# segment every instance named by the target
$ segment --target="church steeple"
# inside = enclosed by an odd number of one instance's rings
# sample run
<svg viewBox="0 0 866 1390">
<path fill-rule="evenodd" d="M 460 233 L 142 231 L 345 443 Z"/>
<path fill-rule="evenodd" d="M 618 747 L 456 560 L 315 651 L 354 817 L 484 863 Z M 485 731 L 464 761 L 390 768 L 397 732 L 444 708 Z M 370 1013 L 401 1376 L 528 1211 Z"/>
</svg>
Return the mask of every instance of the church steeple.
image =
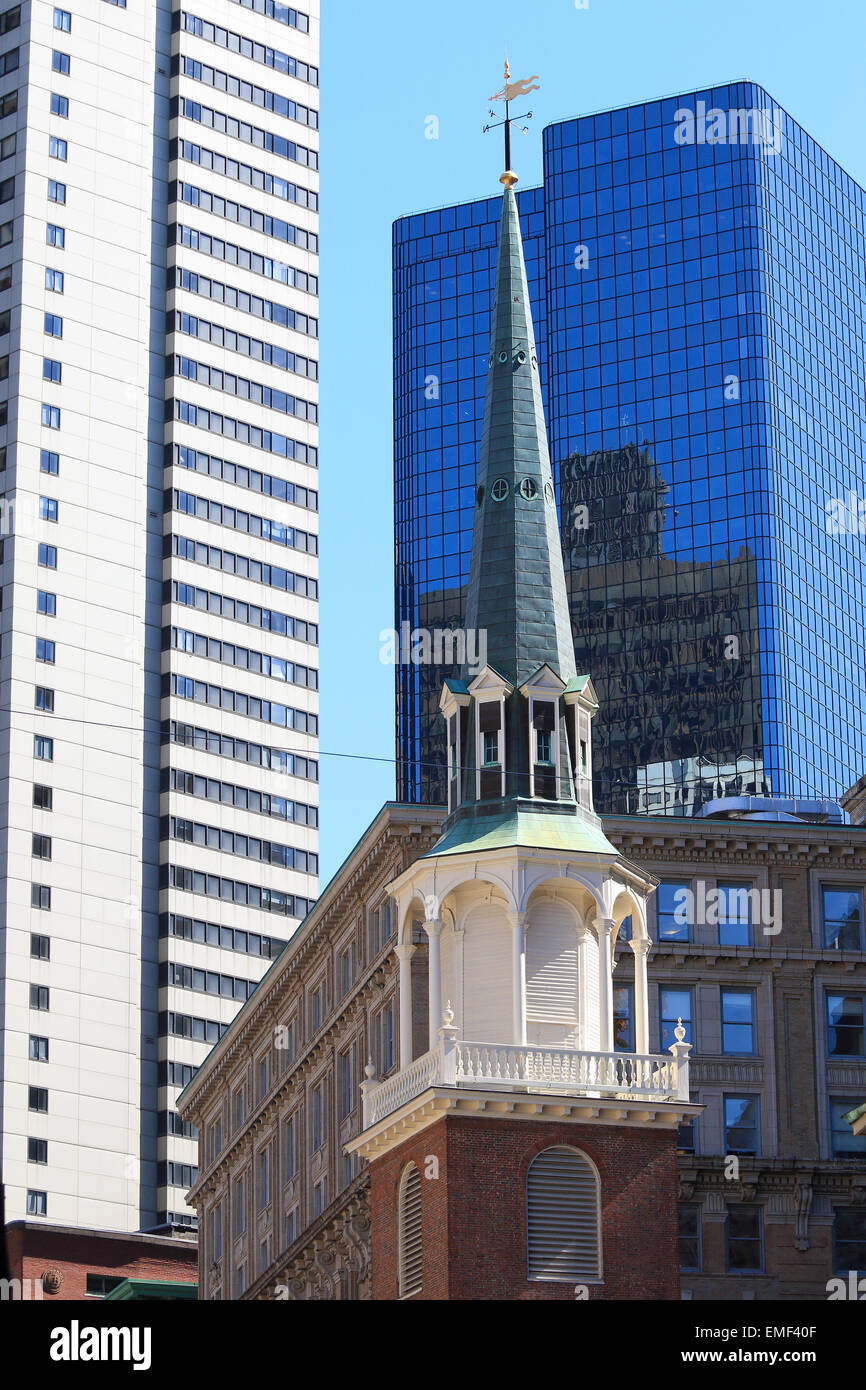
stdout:
<svg viewBox="0 0 866 1390">
<path fill-rule="evenodd" d="M 561 811 L 577 805 L 591 814 L 590 721 L 597 707 L 589 678 L 577 673 L 523 248 L 515 193 L 516 173 L 505 167 L 487 375 L 465 626 L 487 658 L 483 672 L 464 667 L 458 679 L 446 681 L 440 705 L 448 724 L 450 812 L 495 812 L 497 801 Z M 528 87 L 526 82 L 511 84 L 497 96 L 506 101 L 506 166 L 510 165 L 508 101 Z"/>
</svg>

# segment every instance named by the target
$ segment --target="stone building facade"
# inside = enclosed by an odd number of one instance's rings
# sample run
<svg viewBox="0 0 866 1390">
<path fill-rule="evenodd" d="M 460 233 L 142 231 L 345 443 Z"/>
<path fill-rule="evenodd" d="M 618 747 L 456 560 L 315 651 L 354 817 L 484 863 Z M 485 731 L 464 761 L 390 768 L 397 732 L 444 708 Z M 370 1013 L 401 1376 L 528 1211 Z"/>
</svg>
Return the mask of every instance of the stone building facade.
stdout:
<svg viewBox="0 0 866 1390">
<path fill-rule="evenodd" d="M 840 1269 L 866 1269 L 866 1143 L 840 1121 L 866 1094 L 864 891 L 866 887 L 866 829 L 798 820 L 605 818 L 605 832 L 618 849 L 661 881 L 649 905 L 650 1050 L 660 1051 L 670 1034 L 672 1012 L 683 1013 L 693 1045 L 690 1063 L 692 1097 L 704 1107 L 695 1125 L 679 1134 L 682 1296 L 694 1298 L 825 1298 L 827 1281 Z M 354 1171 L 343 1147 L 361 1131 L 360 1083 L 368 1056 L 378 1076 L 397 1070 L 400 1029 L 399 953 L 391 928 L 386 886 L 437 840 L 442 809 L 387 804 L 181 1098 L 182 1113 L 199 1127 L 199 1168 L 190 1197 L 199 1214 L 199 1284 L 203 1298 L 370 1298 L 368 1170 Z M 770 906 L 749 925 L 712 922 L 714 888 L 763 890 L 750 903 Z M 426 1050 L 426 943 L 420 930 L 410 961 L 416 1056 Z M 618 1045 L 629 1048 L 633 954 L 627 947 L 618 953 L 614 978 Z M 679 924 L 669 910 L 673 894 L 686 886 L 692 919 Z M 844 922 L 833 916 L 842 888 L 849 898 Z M 749 935 L 745 945 L 721 941 Z"/>
</svg>

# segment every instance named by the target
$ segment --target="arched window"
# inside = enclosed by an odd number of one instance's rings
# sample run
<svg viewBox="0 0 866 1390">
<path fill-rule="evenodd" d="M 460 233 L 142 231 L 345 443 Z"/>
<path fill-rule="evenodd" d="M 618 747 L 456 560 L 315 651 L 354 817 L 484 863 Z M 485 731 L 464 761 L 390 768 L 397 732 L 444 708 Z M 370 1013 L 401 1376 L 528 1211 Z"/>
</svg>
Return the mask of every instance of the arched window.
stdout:
<svg viewBox="0 0 866 1390">
<path fill-rule="evenodd" d="M 418 1168 L 411 1161 L 402 1172 L 398 1194 L 398 1297 L 404 1299 L 418 1293 L 422 1287 L 421 1179 Z"/>
<path fill-rule="evenodd" d="M 543 1281 L 568 1281 L 600 1278 L 602 1271 L 600 1223 L 600 1181 L 595 1165 L 581 1152 L 564 1144 L 547 1148 L 537 1155 L 530 1165 L 527 1176 L 528 1279 Z"/>
</svg>

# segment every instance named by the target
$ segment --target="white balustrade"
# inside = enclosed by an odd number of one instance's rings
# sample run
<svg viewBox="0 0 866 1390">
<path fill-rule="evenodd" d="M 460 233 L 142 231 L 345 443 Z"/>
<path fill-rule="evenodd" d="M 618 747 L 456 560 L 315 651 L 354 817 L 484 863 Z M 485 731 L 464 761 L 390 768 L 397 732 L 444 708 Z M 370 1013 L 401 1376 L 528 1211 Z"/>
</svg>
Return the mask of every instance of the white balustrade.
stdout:
<svg viewBox="0 0 866 1390">
<path fill-rule="evenodd" d="M 456 1040 L 446 1036 L 429 1052 L 414 1060 L 409 1066 L 380 1083 L 369 1082 L 365 1088 L 364 1107 L 365 1129 L 434 1085 L 499 1088 L 638 1100 L 688 1099 L 688 1048 L 671 1056 L 617 1052 L 587 1051 L 529 1045 L 512 1045 Z"/>
</svg>

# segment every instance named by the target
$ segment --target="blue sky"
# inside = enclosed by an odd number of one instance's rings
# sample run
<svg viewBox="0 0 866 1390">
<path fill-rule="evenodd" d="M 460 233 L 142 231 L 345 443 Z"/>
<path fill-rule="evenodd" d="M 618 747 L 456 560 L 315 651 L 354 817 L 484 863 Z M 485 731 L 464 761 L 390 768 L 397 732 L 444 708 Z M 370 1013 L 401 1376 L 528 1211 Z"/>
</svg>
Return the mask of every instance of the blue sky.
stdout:
<svg viewBox="0 0 866 1390">
<path fill-rule="evenodd" d="M 866 90 L 866 5 L 860 0 L 733 0 L 700 6 L 676 0 L 589 0 L 585 10 L 566 0 L 322 0 L 321 417 L 321 879 L 323 887 L 394 788 L 393 668 L 379 661 L 379 632 L 393 624 L 391 224 L 406 212 L 497 193 L 501 161 L 501 135 L 482 136 L 490 94 L 500 86 L 506 46 L 513 78 L 539 73 L 541 90 L 533 94 L 530 135 L 515 137 L 514 162 L 523 188 L 541 180 L 541 128 L 554 120 L 718 83 L 748 78 L 764 86 L 860 183 L 866 183 L 863 103 Z M 430 115 L 438 117 L 438 140 L 424 137 Z"/>
</svg>

